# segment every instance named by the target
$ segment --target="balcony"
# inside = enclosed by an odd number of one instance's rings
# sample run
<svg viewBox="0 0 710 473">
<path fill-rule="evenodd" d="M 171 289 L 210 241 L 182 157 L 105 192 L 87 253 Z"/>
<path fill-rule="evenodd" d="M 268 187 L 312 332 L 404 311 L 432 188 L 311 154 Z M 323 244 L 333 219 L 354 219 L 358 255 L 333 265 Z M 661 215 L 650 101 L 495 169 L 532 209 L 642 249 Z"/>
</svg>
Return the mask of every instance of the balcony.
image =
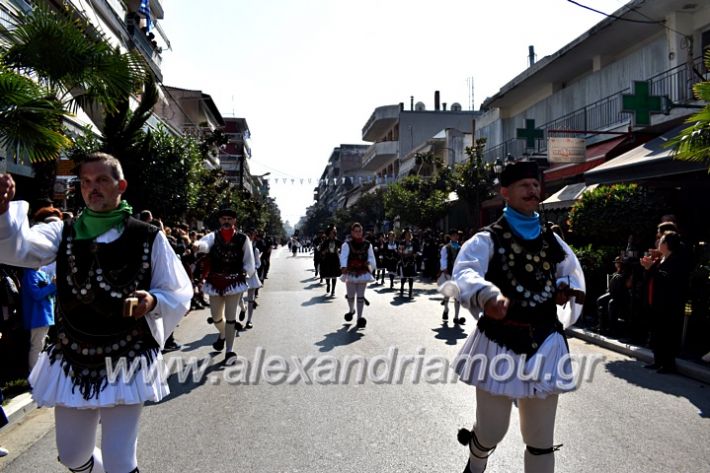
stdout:
<svg viewBox="0 0 710 473">
<path fill-rule="evenodd" d="M 151 70 L 156 77 L 158 82 L 162 82 L 162 73 L 160 68 L 161 66 L 162 59 L 157 49 L 153 46 L 148 38 L 136 22 L 134 18 L 127 18 L 126 23 L 127 29 L 130 36 L 131 44 L 132 48 L 138 50 L 145 59 Z"/>
<path fill-rule="evenodd" d="M 376 108 L 371 116 L 362 130 L 362 137 L 363 141 L 374 142 L 379 139 L 391 128 L 398 122 L 400 113 L 400 105 L 389 105 Z"/>
<path fill-rule="evenodd" d="M 396 141 L 385 141 L 383 142 L 375 143 L 369 147 L 363 157 L 363 163 L 362 168 L 367 171 L 376 171 L 387 165 L 398 156 L 398 147 L 399 143 Z"/>
</svg>

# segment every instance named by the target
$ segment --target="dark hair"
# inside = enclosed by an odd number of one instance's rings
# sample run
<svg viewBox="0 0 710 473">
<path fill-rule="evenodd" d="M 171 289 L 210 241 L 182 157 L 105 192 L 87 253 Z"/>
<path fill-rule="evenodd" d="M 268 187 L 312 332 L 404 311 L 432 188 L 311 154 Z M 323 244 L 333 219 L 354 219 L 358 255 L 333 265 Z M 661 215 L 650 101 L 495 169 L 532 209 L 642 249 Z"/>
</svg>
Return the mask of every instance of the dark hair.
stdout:
<svg viewBox="0 0 710 473">
<path fill-rule="evenodd" d="M 660 239 L 660 243 L 665 243 L 670 251 L 673 252 L 681 248 L 681 240 L 680 236 L 677 232 L 671 231 L 667 231 L 662 235 Z"/>
<path fill-rule="evenodd" d="M 81 169 L 84 164 L 89 163 L 100 162 L 107 165 L 111 170 L 112 177 L 117 180 L 124 180 L 124 173 L 120 161 L 110 154 L 102 152 L 95 152 L 78 159 L 78 163 L 75 168 L 76 174 L 81 177 Z"/>
<path fill-rule="evenodd" d="M 139 215 L 139 219 L 142 221 L 147 222 L 149 218 L 150 219 L 152 218 L 152 214 L 150 210 L 142 210 Z"/>
</svg>

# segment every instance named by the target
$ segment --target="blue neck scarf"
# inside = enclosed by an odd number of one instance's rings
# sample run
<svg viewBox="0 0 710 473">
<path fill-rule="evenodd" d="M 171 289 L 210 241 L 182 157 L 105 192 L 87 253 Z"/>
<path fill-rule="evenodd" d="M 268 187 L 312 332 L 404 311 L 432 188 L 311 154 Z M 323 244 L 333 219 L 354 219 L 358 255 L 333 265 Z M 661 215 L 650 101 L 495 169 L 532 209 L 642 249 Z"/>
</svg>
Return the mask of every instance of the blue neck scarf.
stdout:
<svg viewBox="0 0 710 473">
<path fill-rule="evenodd" d="M 517 211 L 510 207 L 506 206 L 503 211 L 504 214 L 512 230 L 520 237 L 526 240 L 532 240 L 536 238 L 540 235 L 541 231 L 540 216 L 536 211 L 532 216 L 527 216 Z"/>
</svg>

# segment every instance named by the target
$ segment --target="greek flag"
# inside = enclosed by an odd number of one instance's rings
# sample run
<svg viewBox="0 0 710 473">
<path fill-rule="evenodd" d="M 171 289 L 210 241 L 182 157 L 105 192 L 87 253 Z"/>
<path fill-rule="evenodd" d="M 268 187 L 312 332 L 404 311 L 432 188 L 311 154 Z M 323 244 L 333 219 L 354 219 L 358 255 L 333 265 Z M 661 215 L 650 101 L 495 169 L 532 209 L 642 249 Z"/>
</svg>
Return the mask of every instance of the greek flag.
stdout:
<svg viewBox="0 0 710 473">
<path fill-rule="evenodd" d="M 146 22 L 146 32 L 150 31 L 151 29 L 151 18 L 150 13 L 149 0 L 141 0 L 138 12 L 143 15 L 145 16 Z"/>
</svg>

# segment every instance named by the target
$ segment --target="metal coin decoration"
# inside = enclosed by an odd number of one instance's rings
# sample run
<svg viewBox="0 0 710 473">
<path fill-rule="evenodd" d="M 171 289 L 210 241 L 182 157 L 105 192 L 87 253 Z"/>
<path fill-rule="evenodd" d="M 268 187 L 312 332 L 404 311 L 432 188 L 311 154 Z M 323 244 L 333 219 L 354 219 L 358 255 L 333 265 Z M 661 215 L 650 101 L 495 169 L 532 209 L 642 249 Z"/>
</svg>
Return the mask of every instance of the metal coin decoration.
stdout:
<svg viewBox="0 0 710 473">
<path fill-rule="evenodd" d="M 73 251 L 74 238 L 71 234 L 67 239 L 66 251 L 68 264 L 68 274 L 66 280 L 74 296 L 84 304 L 91 304 L 95 299 L 97 289 L 101 289 L 116 299 L 124 298 L 136 291 L 139 285 L 148 275 L 150 267 L 150 242 L 146 240 L 143 244 L 143 251 L 141 257 L 141 263 L 136 274 L 125 281 L 118 281 L 118 276 L 122 271 L 111 271 L 107 273 L 101 265 L 99 258 L 98 244 L 94 241 L 90 242 L 89 251 L 92 259 L 87 271 L 82 271 L 77 264 L 76 256 Z"/>
<path fill-rule="evenodd" d="M 533 308 L 546 302 L 552 298 L 555 278 L 554 271 L 555 265 L 546 259 L 550 244 L 543 238 L 541 251 L 530 252 L 517 242 L 511 233 L 506 231 L 503 235 L 503 243 L 497 252 L 499 256 L 502 268 L 513 292 L 520 301 L 521 306 Z M 519 272 L 524 270 L 529 276 L 522 279 L 530 280 L 530 275 L 535 277 L 535 284 L 539 289 L 524 286 L 515 275 L 516 266 Z"/>
</svg>

